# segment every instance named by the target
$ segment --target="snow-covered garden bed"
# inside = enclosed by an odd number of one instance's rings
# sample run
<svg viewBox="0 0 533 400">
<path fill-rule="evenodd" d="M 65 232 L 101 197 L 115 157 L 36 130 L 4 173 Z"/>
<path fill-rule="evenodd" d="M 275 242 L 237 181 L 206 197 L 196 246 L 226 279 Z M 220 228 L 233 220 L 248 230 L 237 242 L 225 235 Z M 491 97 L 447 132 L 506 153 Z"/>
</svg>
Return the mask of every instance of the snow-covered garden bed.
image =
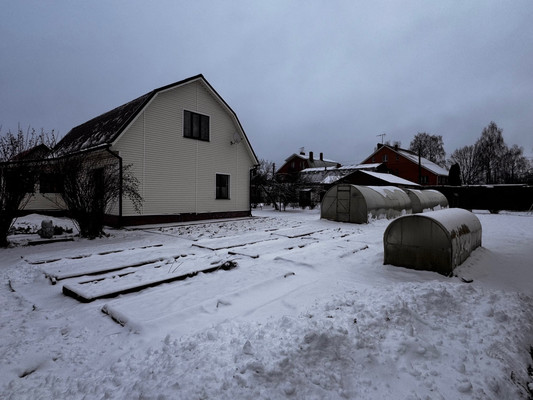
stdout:
<svg viewBox="0 0 533 400">
<path fill-rule="evenodd" d="M 383 234 L 390 220 L 375 220 L 364 226 L 319 219 L 319 210 L 277 212 L 267 209 L 254 211 L 254 218 L 129 230 L 108 230 L 109 237 L 89 241 L 83 239 L 34 247 L 20 245 L 0 250 L 0 363 L 0 399 L 93 399 L 112 398 L 135 399 L 345 398 L 368 399 L 527 399 L 533 340 L 533 245 L 533 215 L 476 213 L 483 227 L 483 247 L 476 249 L 450 279 L 436 273 L 383 265 Z M 177 273 L 180 267 L 196 270 L 230 261 L 238 266 L 232 270 L 218 271 L 84 304 L 62 294 L 63 286 L 90 280 L 107 279 L 106 286 L 122 281 L 118 274 L 104 272 L 115 265 L 128 267 L 137 261 L 155 264 L 126 271 L 131 279 L 153 279 Z M 56 276 L 55 286 L 47 277 Z"/>
</svg>

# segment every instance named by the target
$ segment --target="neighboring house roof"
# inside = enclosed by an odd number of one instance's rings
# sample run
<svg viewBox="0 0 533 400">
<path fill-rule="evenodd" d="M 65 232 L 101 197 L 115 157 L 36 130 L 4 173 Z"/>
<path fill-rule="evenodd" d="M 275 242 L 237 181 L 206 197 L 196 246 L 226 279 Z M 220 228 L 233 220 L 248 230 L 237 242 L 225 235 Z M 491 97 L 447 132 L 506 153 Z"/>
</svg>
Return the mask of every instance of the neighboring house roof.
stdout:
<svg viewBox="0 0 533 400">
<path fill-rule="evenodd" d="M 448 176 L 449 171 L 443 168 L 429 160 L 421 156 L 421 164 L 423 167 L 437 175 L 441 175 Z M 418 155 L 411 151 L 402 149 L 398 149 L 398 153 L 414 162 L 414 163 L 418 164 Z"/>
<path fill-rule="evenodd" d="M 339 168 L 335 167 L 324 167 L 320 168 L 309 168 L 305 169 L 300 172 L 300 176 L 303 178 L 304 182 L 316 184 L 329 184 L 334 182 L 348 175 L 351 171 L 347 170 L 343 170 Z"/>
<path fill-rule="evenodd" d="M 160 92 L 180 86 L 198 80 L 202 81 L 205 85 L 227 110 L 232 116 L 243 134 L 248 147 L 256 163 L 258 163 L 255 153 L 249 142 L 236 114 L 202 75 L 200 74 L 153 90 L 135 99 L 86 122 L 71 129 L 63 139 L 57 144 L 56 149 L 60 154 L 66 154 L 90 149 L 105 145 L 112 145 L 155 96 Z"/>
<path fill-rule="evenodd" d="M 419 159 L 417 154 L 409 150 L 400 148 L 395 146 L 383 145 L 378 145 L 379 147 L 368 157 L 364 159 L 370 159 L 383 148 L 387 148 L 397 153 L 407 159 L 418 165 Z M 435 175 L 448 176 L 449 172 L 448 170 L 421 156 L 421 166 L 426 169 L 435 174 Z"/>
<path fill-rule="evenodd" d="M 338 168 L 334 167 L 324 168 L 309 168 L 301 171 L 301 175 L 305 182 L 309 183 L 326 185 L 330 185 L 335 183 L 355 172 L 366 174 L 383 181 L 386 183 L 394 185 L 420 186 L 417 184 L 389 173 L 381 173 L 362 168 L 361 168 L 364 164 L 348 166 Z M 367 164 L 367 166 L 372 166 L 373 170 L 382 164 L 376 163 L 378 164 Z"/>
<path fill-rule="evenodd" d="M 384 163 L 367 163 L 369 164 L 365 164 L 349 165 L 340 167 L 340 169 L 359 170 L 375 170 L 383 164 Z"/>
<path fill-rule="evenodd" d="M 375 170 L 383 164 L 381 163 L 374 163 L 370 164 L 362 164 L 342 166 L 338 167 L 339 163 L 334 166 L 322 167 L 306 168 L 299 173 L 314 183 L 328 183 L 342 178 L 355 171 L 362 170 Z"/>
<path fill-rule="evenodd" d="M 308 168 L 321 168 L 335 166 L 340 165 L 336 161 L 322 158 L 322 159 L 314 157 L 312 162 L 310 158 L 310 154 L 303 154 L 293 153 L 292 155 L 285 159 L 285 163 L 284 165 L 295 158 L 299 158 L 299 159 L 307 161 L 309 166 Z"/>
<path fill-rule="evenodd" d="M 25 161 L 36 160 L 44 158 L 50 152 L 50 148 L 44 144 L 41 144 L 21 152 L 12 157 L 9 161 Z"/>
<path fill-rule="evenodd" d="M 384 173 L 380 173 L 371 171 L 361 170 L 360 172 L 371 176 L 384 181 L 385 182 L 395 185 L 417 186 L 421 186 L 419 184 L 412 182 L 392 174 Z"/>
</svg>

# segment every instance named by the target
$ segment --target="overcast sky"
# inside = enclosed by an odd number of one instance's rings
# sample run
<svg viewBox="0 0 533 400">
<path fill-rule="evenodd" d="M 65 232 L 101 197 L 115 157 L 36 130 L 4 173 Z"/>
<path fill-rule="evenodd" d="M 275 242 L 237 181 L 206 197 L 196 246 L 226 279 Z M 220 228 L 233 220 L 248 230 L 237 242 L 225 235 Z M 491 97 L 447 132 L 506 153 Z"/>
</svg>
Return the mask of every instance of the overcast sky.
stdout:
<svg viewBox="0 0 533 400">
<path fill-rule="evenodd" d="M 302 147 L 344 164 L 360 162 L 373 151 L 383 132 L 386 140 L 399 141 L 406 148 L 417 132 L 442 135 L 448 156 L 459 147 L 474 143 L 491 120 L 501 126 L 506 143 L 522 145 L 528 158 L 533 152 L 533 0 L 494 1 L 186 1 L 61 1 L 36 1 L 2 0 L 2 19 L 0 25 L 0 123 L 3 132 L 29 126 L 66 134 L 71 128 L 158 87 L 202 73 L 237 114 L 258 157 L 279 163 Z"/>
</svg>

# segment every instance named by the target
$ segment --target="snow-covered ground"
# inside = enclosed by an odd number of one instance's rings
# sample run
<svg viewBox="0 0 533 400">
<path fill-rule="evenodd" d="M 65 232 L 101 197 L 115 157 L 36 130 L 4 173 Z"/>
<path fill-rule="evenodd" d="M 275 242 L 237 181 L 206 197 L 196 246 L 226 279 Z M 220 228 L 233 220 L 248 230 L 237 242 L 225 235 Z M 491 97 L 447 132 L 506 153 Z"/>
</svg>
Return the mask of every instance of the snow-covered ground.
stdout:
<svg viewBox="0 0 533 400">
<path fill-rule="evenodd" d="M 524 213 L 476 213 L 483 227 L 483 244 L 456 272 L 458 277 L 449 278 L 433 273 L 383 265 L 383 234 L 390 220 L 376 220 L 365 226 L 320 220 L 318 210 L 277 212 L 267 209 L 254 211 L 254 218 L 127 230 L 108 230 L 108 238 L 27 246 L 23 244 L 37 235 L 17 235 L 10 238 L 20 245 L 0 251 L 0 399 L 338 399 L 531 399 L 533 330 L 533 215 Z M 127 288 L 219 265 L 235 260 L 237 268 L 207 273 L 111 298 L 99 298 L 119 288 Z M 97 298 L 85 304 L 61 293 L 64 285 Z M 17 221 L 18 225 L 38 225 L 42 217 L 33 215 Z M 98 275 L 78 276 L 86 270 Z M 68 228 L 68 221 L 54 220 Z"/>
</svg>

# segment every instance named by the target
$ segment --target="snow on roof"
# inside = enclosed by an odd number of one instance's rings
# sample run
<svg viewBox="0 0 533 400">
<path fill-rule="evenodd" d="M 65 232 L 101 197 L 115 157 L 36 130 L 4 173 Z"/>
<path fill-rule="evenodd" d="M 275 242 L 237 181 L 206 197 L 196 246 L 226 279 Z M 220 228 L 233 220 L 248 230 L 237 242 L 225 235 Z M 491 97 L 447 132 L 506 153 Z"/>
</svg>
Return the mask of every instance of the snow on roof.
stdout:
<svg viewBox="0 0 533 400">
<path fill-rule="evenodd" d="M 449 173 L 447 169 L 443 168 L 429 160 L 421 156 L 421 163 L 424 168 L 438 175 L 448 176 Z M 398 149 L 397 152 L 403 156 L 409 159 L 418 165 L 418 155 L 406 150 L 402 149 Z"/>
<path fill-rule="evenodd" d="M 69 132 L 57 145 L 56 150 L 62 153 L 70 153 L 94 147 L 105 144 L 110 144 L 121 132 L 125 125 L 129 122 L 154 94 L 154 90 L 131 101 L 73 128 Z"/>
<path fill-rule="evenodd" d="M 369 163 L 367 164 L 360 164 L 343 166 L 339 169 L 350 169 L 361 170 L 374 169 L 379 167 L 383 163 Z"/>
<path fill-rule="evenodd" d="M 293 154 L 286 158 L 285 160 L 286 164 L 288 162 L 295 157 L 304 160 L 309 161 L 310 165 L 314 166 L 309 168 L 318 168 L 322 167 L 323 168 L 326 166 L 332 166 L 336 167 L 339 163 L 336 161 L 324 158 L 321 159 L 316 157 L 313 157 L 313 161 L 310 161 L 309 154 L 293 153 Z"/>
<path fill-rule="evenodd" d="M 361 172 L 382 180 L 387 182 L 389 183 L 401 185 L 419 186 L 421 186 L 416 183 L 407 180 L 399 177 L 398 176 L 386 173 L 381 173 L 370 171 L 361 171 Z"/>
</svg>

